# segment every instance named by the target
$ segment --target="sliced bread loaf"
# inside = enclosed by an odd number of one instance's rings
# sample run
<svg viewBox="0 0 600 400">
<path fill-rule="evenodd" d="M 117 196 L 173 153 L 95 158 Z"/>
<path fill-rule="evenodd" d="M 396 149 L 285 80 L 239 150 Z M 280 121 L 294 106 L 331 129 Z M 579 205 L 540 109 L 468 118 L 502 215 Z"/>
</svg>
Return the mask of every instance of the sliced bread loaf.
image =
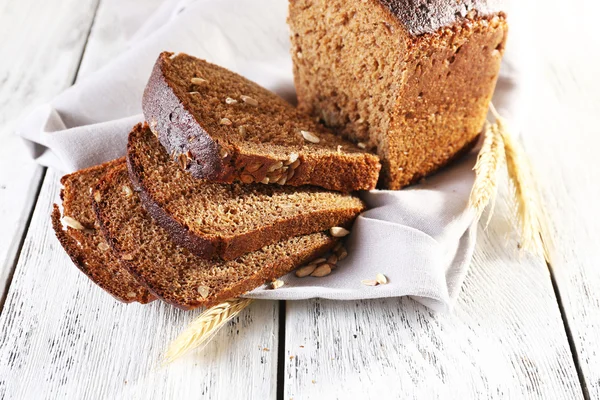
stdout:
<svg viewBox="0 0 600 400">
<path fill-rule="evenodd" d="M 65 176 L 60 180 L 64 187 L 61 192 L 63 203 L 64 215 L 63 220 L 68 229 L 63 230 L 59 208 L 55 203 L 52 215 L 52 224 L 59 241 L 76 266 L 95 283 L 121 302 L 134 302 L 147 303 L 155 299 L 122 265 L 108 245 L 99 231 L 92 206 L 91 189 L 106 172 L 111 168 L 118 165 L 124 166 L 126 160 L 122 158 L 101 165 L 86 169 Z"/>
<path fill-rule="evenodd" d="M 189 170 L 194 177 L 228 183 L 236 181 L 247 183 L 256 182 L 296 186 L 309 184 L 344 192 L 375 188 L 381 166 L 377 157 L 340 138 L 271 92 L 233 72 L 185 54 L 164 53 L 159 56 L 143 96 L 143 110 L 146 119 L 168 153 L 178 160 L 182 168 Z"/>
<path fill-rule="evenodd" d="M 94 192 L 94 208 L 106 239 L 130 270 L 158 297 L 171 304 L 184 309 L 189 309 L 201 306 L 211 306 L 230 298 L 236 297 L 290 271 L 296 267 L 320 255 L 333 247 L 337 240 L 324 233 L 318 233 L 292 238 L 247 254 L 232 261 L 222 262 L 210 261 L 195 256 L 185 248 L 178 246 L 171 241 L 166 231 L 157 224 L 144 210 L 136 192 L 120 190 L 129 184 L 128 172 L 124 165 L 116 167 L 101 179 Z"/>
<path fill-rule="evenodd" d="M 349 226 L 357 215 L 364 209 L 364 204 L 358 197 L 311 186 L 298 187 L 256 184 L 221 184 L 195 179 L 189 173 L 182 171 L 172 162 L 164 149 L 146 125 L 138 124 L 129 134 L 127 158 L 131 182 L 138 190 L 143 206 L 159 225 L 165 229 L 175 243 L 187 248 L 194 254 L 208 259 L 215 255 L 229 261 L 244 254 L 291 237 L 327 230 L 334 226 Z"/>
</svg>

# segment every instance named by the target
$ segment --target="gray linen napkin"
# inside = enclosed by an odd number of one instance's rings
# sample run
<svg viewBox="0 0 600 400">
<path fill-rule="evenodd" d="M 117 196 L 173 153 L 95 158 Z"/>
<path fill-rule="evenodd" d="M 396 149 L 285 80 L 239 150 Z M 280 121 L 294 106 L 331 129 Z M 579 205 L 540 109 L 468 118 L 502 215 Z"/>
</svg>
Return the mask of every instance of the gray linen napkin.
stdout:
<svg viewBox="0 0 600 400">
<path fill-rule="evenodd" d="M 108 0 L 107 5 L 119 8 L 115 14 L 123 16 L 121 30 L 132 33 L 128 49 L 104 67 L 62 93 L 49 103 L 40 107 L 23 120 L 18 131 L 28 144 L 35 159 L 41 164 L 69 172 L 124 155 L 127 134 L 134 124 L 143 120 L 141 113 L 142 92 L 154 62 L 162 50 L 189 53 L 238 72 L 292 101 L 294 97 L 286 20 L 287 0 L 222 0 L 164 1 L 151 16 L 140 12 L 135 0 Z M 292 273 L 283 278 L 285 285 L 276 290 L 259 287 L 246 296 L 255 298 L 292 300 L 319 297 L 333 299 L 355 299 L 409 296 L 435 310 L 450 310 L 458 295 L 475 247 L 476 220 L 466 205 L 474 178 L 472 168 L 476 158 L 476 148 L 468 156 L 422 183 L 401 191 L 372 191 L 361 194 L 370 209 L 358 217 L 346 245 L 349 255 L 330 276 L 322 278 L 297 278 Z M 511 40 L 494 102 L 500 111 L 514 120 L 522 73 L 510 57 L 521 58 Z M 389 284 L 371 287 L 360 284 L 362 279 L 374 279 L 377 272 L 388 276 Z M 138 30 L 133 34 L 131 27 L 138 25 Z"/>
</svg>

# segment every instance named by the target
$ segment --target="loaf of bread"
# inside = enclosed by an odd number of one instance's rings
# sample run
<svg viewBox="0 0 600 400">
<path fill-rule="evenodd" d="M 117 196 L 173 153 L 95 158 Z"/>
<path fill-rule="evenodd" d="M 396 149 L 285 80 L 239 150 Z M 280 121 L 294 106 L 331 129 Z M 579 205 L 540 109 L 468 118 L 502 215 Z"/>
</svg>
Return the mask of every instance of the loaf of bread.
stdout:
<svg viewBox="0 0 600 400">
<path fill-rule="evenodd" d="M 133 277 L 114 254 L 100 232 L 92 206 L 91 190 L 108 170 L 118 165 L 125 166 L 125 159 L 123 158 L 97 166 L 86 169 L 65 176 L 60 180 L 64 187 L 61 192 L 64 216 L 63 220 L 67 226 L 67 230 L 63 229 L 59 208 L 55 203 L 52 215 L 52 224 L 59 241 L 76 266 L 95 283 L 118 300 L 126 303 L 133 302 L 148 303 L 156 298 Z"/>
<path fill-rule="evenodd" d="M 232 260 L 244 254 L 295 236 L 323 231 L 335 226 L 349 227 L 357 215 L 366 207 L 359 197 L 309 186 L 295 187 L 274 185 L 233 183 L 229 184 L 212 183 L 193 178 L 188 172 L 182 171 L 171 159 L 147 126 L 139 124 L 129 134 L 127 157 L 130 178 L 139 195 L 144 207 L 157 223 L 167 231 L 174 242 L 186 248 L 199 257 L 208 258 L 216 256 L 226 260 Z"/>
<path fill-rule="evenodd" d="M 374 189 L 381 169 L 378 157 L 337 136 L 271 92 L 231 71 L 185 54 L 162 53 L 157 60 L 143 96 L 143 110 L 146 119 L 168 153 L 195 177 L 225 183 L 235 182 L 273 184 L 297 186 L 309 184 L 343 192 Z"/>
<path fill-rule="evenodd" d="M 496 0 L 468 0 L 462 1 L 432 0 L 290 0 L 288 22 L 291 30 L 292 52 L 294 75 L 300 110 L 316 117 L 343 136 L 376 152 L 383 163 L 379 188 L 399 189 L 438 169 L 473 144 L 482 128 L 497 78 L 507 33 L 505 17 Z"/>
<path fill-rule="evenodd" d="M 94 208 L 105 238 L 129 270 L 159 298 L 177 307 L 188 309 L 203 306 L 209 307 L 228 299 L 236 297 L 282 275 L 330 250 L 336 243 L 336 239 L 325 233 L 318 233 L 292 238 L 266 247 L 233 260 L 224 262 L 198 258 L 185 248 L 178 246 L 171 241 L 167 232 L 157 224 L 144 210 L 136 192 L 119 189 L 130 185 L 126 165 L 121 165 L 114 168 L 100 180 L 93 193 Z"/>
</svg>

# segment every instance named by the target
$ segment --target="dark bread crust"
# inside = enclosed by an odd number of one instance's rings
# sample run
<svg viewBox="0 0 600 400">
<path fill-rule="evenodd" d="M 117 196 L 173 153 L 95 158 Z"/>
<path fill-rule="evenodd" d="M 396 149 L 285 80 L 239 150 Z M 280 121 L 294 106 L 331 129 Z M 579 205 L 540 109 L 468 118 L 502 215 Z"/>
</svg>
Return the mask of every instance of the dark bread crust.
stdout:
<svg viewBox="0 0 600 400">
<path fill-rule="evenodd" d="M 97 285 L 119 301 L 125 303 L 137 302 L 145 304 L 155 300 L 154 296 L 143 287 L 133 280 L 125 268 L 112 254 L 101 256 L 95 253 L 96 250 L 89 250 L 92 246 L 96 245 L 98 232 L 89 223 L 85 223 L 86 232 L 78 231 L 70 227 L 63 231 L 61 215 L 58 205 L 54 204 L 51 216 L 52 226 L 61 245 L 77 268 Z M 68 205 L 73 195 L 90 196 L 88 192 L 84 193 L 71 193 L 72 189 L 69 184 L 69 180 L 87 174 L 100 172 L 106 168 L 110 168 L 124 163 L 124 159 L 118 159 L 65 176 L 60 181 L 66 187 L 60 191 L 60 197 Z M 93 216 L 91 198 L 87 204 Z"/>
<path fill-rule="evenodd" d="M 142 108 L 146 119 L 168 153 L 177 156 L 184 154 L 194 154 L 185 168 L 196 178 L 225 183 L 231 183 L 235 181 L 242 181 L 242 175 L 249 173 L 245 169 L 249 165 L 259 163 L 264 166 L 251 174 L 254 182 L 261 182 L 268 174 L 268 168 L 281 160 L 262 154 L 243 154 L 238 146 L 226 146 L 222 143 L 217 143 L 192 112 L 189 104 L 178 96 L 177 91 L 166 77 L 166 70 L 173 54 L 165 51 L 158 57 L 144 92 Z M 348 142 L 343 142 L 356 153 L 351 157 L 334 154 L 329 156 L 301 154 L 300 158 L 302 162 L 293 176 L 285 183 L 292 186 L 312 185 L 338 191 L 347 192 L 358 190 L 370 190 L 375 188 L 381 167 L 377 156 L 367 153 Z M 242 77 L 236 75 L 235 79 L 247 81 Z M 188 138 L 195 138 L 191 143 Z M 308 122 L 314 123 L 307 117 Z M 207 64 L 204 60 L 197 60 Z M 191 57 L 181 53 L 185 57 Z"/>
<path fill-rule="evenodd" d="M 224 288 L 218 289 L 212 288 L 209 296 L 205 298 L 196 292 L 194 287 L 190 287 L 190 277 L 184 274 L 192 270 L 198 271 L 207 270 L 216 265 L 225 269 L 239 265 L 232 262 L 222 262 L 206 260 L 194 257 L 187 249 L 171 245 L 167 235 L 143 209 L 135 193 L 125 204 L 109 204 L 105 194 L 114 190 L 115 183 L 128 174 L 125 165 L 115 167 L 100 180 L 94 191 L 103 195 L 100 202 L 93 201 L 93 207 L 99 222 L 102 233 L 111 247 L 120 257 L 123 263 L 155 296 L 176 307 L 186 310 L 202 307 L 210 307 L 231 298 L 237 297 L 269 281 L 288 273 L 295 268 L 321 255 L 334 247 L 338 240 L 325 234 L 305 235 L 318 243 L 290 254 L 283 254 L 262 264 L 259 270 L 244 279 Z M 125 244 L 125 238 L 120 236 L 123 221 L 111 221 L 110 212 L 112 206 L 143 219 L 154 233 L 152 239 L 169 249 L 171 253 L 161 252 L 162 248 L 155 248 L 156 252 L 166 258 L 162 263 L 148 266 L 155 258 L 136 259 L 149 255 L 144 249 L 134 249 L 145 254 L 135 254 L 128 260 L 124 259 L 124 255 L 131 255 Z M 150 233 L 142 228 L 136 232 L 141 242 L 146 242 L 150 239 L 146 235 Z M 239 258 L 238 263 L 250 259 L 254 253 Z M 186 266 L 175 259 L 178 255 L 186 260 Z"/>
<path fill-rule="evenodd" d="M 138 193 L 143 206 L 156 222 L 168 232 L 174 243 L 186 248 L 199 257 L 208 258 L 218 257 L 224 260 L 232 260 L 242 255 L 259 249 L 265 246 L 293 237 L 323 231 L 335 226 L 341 226 L 349 228 L 356 217 L 366 207 L 357 198 L 351 207 L 306 212 L 271 224 L 266 223 L 257 229 L 233 236 L 213 235 L 207 235 L 193 230 L 183 221 L 176 218 L 167 211 L 165 202 L 152 194 L 161 188 L 154 188 L 155 182 L 146 182 L 145 170 L 148 166 L 144 159 L 148 156 L 142 147 L 145 142 L 152 145 L 156 139 L 149 129 L 147 124 L 137 124 L 130 133 L 127 148 L 127 163 L 130 180 Z M 155 168 L 165 167 L 165 174 L 170 174 L 169 165 L 164 166 L 164 159 L 169 157 L 165 154 L 163 160 L 157 160 L 161 157 L 151 157 Z M 244 187 L 254 187 L 257 193 L 261 193 L 264 189 L 258 183 Z M 210 185 L 215 186 L 220 184 L 197 181 L 197 187 L 204 185 Z M 160 145 L 156 142 L 157 151 L 163 151 Z M 298 191 L 310 190 L 302 187 Z M 272 190 L 284 190 L 277 187 Z"/>
<path fill-rule="evenodd" d="M 502 0 L 463 0 L 459 1 L 437 0 L 377 0 L 383 5 L 401 22 L 409 33 L 416 36 L 428 33 L 433 33 L 442 27 L 463 21 L 469 13 L 475 12 L 479 15 L 489 15 L 502 11 Z"/>
</svg>

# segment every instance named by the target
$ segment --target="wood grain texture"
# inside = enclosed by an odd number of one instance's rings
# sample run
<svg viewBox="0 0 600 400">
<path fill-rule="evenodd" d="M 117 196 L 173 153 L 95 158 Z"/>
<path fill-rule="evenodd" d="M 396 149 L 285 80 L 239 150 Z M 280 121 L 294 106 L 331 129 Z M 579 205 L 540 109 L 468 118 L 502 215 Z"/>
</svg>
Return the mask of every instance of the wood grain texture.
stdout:
<svg viewBox="0 0 600 400">
<path fill-rule="evenodd" d="M 600 49 L 600 38 L 597 34 L 597 16 L 600 11 L 600 4 L 580 0 L 567 8 L 559 7 L 559 1 L 551 1 L 547 9 L 538 10 L 537 18 L 544 20 L 556 15 L 556 9 L 561 9 L 562 27 L 559 31 L 535 32 L 535 41 L 540 44 L 535 49 L 537 73 L 532 83 L 537 90 L 531 113 L 524 130 L 523 141 L 533 163 L 542 189 L 555 243 L 550 262 L 581 371 L 585 391 L 591 399 L 600 399 L 600 158 L 597 153 L 600 146 L 600 126 L 597 119 L 600 114 L 600 82 L 598 75 L 599 53 L 595 49 Z"/>
<path fill-rule="evenodd" d="M 62 249 L 50 228 L 50 205 L 58 199 L 60 174 L 50 170 L 45 179 L 19 260 L 3 313 L 0 317 L 0 398 L 88 398 L 92 399 L 167 398 L 274 398 L 276 394 L 278 321 L 278 302 L 257 302 L 228 324 L 202 352 L 192 354 L 168 367 L 160 367 L 161 356 L 168 344 L 199 312 L 184 312 L 158 302 L 148 306 L 121 304 L 93 284 L 75 268 Z M 98 68 L 127 45 L 122 32 L 107 31 L 115 16 L 101 4 L 82 63 L 78 79 Z"/>
<path fill-rule="evenodd" d="M 277 368 L 278 306 L 276 302 L 256 302 L 226 326 L 202 352 L 196 352 L 167 367 L 160 367 L 161 356 L 168 344 L 199 312 L 184 312 L 158 301 L 146 306 L 136 304 L 122 305 L 93 284 L 75 268 L 58 243 L 50 226 L 50 205 L 57 199 L 60 175 L 49 170 L 44 182 L 3 312 L 0 319 L 0 398 L 13 399 L 38 398 L 88 398 L 92 399 L 167 398 L 248 398 L 267 399 L 275 397 Z"/>
<path fill-rule="evenodd" d="M 0 219 L 2 226 L 0 233 L 0 297 L 5 293 L 31 210 L 39 187 L 43 169 L 32 160 L 20 138 L 14 136 L 16 121 L 34 107 L 48 100 L 73 82 L 98 0 L 50 0 L 46 1 L 28 0 L 1 0 L 0 5 L 0 71 L 0 176 Z"/>
<path fill-rule="evenodd" d="M 474 260 L 453 315 L 436 314 L 410 299 L 396 299 L 338 302 L 319 300 L 287 303 L 286 323 L 285 398 L 304 399 L 338 398 L 387 399 L 393 398 L 404 399 L 441 398 L 446 399 L 503 399 L 507 398 L 566 399 L 582 398 L 582 393 L 547 268 L 543 262 L 517 253 L 517 242 L 510 236 L 511 228 L 502 217 L 507 211 L 505 202 L 501 198 L 496 207 L 496 213 L 487 231 L 480 230 Z"/>
</svg>

